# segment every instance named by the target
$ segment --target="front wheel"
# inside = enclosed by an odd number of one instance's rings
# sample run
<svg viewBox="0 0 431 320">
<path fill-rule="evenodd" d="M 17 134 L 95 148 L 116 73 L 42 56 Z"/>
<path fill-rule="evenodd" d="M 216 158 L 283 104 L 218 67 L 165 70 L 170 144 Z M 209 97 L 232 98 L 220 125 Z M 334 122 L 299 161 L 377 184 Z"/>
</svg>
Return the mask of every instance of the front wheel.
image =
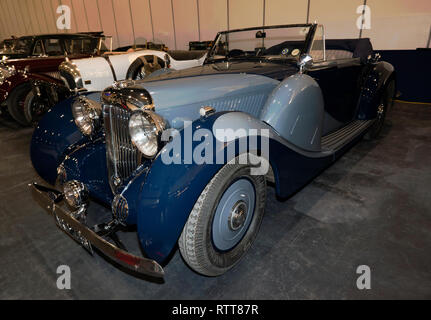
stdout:
<svg viewBox="0 0 431 320">
<path fill-rule="evenodd" d="M 264 212 L 266 197 L 266 182 L 264 176 L 255 176 L 250 174 L 250 165 L 238 164 L 238 157 L 234 164 L 227 164 L 215 175 L 202 192 L 195 204 L 179 239 L 179 248 L 184 259 L 191 268 L 197 272 L 209 276 L 217 276 L 224 273 L 240 261 L 253 242 L 258 232 Z"/>
<path fill-rule="evenodd" d="M 47 103 L 43 103 L 40 99 L 37 99 L 32 90 L 27 95 L 24 102 L 24 114 L 28 123 L 34 126 L 38 123 L 44 114 L 48 111 L 49 107 Z"/>
<path fill-rule="evenodd" d="M 11 115 L 13 119 L 23 126 L 28 126 L 31 124 L 27 120 L 24 113 L 24 105 L 27 94 L 31 91 L 31 87 L 29 83 L 23 83 L 15 88 L 10 95 L 7 101 L 7 105 L 9 114 Z"/>
</svg>

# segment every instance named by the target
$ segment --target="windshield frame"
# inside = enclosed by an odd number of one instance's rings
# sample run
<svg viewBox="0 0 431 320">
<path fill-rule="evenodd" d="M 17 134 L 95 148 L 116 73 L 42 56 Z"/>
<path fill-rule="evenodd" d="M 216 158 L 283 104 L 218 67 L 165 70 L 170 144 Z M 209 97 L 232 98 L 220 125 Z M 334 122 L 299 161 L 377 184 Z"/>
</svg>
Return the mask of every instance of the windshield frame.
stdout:
<svg viewBox="0 0 431 320">
<path fill-rule="evenodd" d="M 236 29 L 222 31 L 218 32 L 211 48 L 208 52 L 207 58 L 205 60 L 205 64 L 210 63 L 228 60 L 230 58 L 226 57 L 220 59 L 216 59 L 212 58 L 216 49 L 218 42 L 221 38 L 224 35 L 232 33 L 248 31 L 255 31 L 273 29 L 291 28 L 298 27 L 310 27 L 309 31 L 304 41 L 304 46 L 301 50 L 302 54 L 307 54 L 310 50 L 314 38 L 314 34 L 317 27 L 317 23 L 306 23 L 302 24 L 296 24 L 276 25 L 268 26 L 252 27 Z M 255 56 L 252 57 L 256 58 Z"/>
</svg>

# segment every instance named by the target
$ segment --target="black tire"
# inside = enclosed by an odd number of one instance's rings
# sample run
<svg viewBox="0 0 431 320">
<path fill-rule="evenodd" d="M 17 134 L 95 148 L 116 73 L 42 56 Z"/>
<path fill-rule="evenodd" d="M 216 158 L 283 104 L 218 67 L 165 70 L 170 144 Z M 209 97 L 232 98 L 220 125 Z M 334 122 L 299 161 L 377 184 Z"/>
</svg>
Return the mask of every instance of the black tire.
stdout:
<svg viewBox="0 0 431 320">
<path fill-rule="evenodd" d="M 163 60 L 156 56 L 152 55 L 142 56 L 137 58 L 130 66 L 125 77 L 130 80 L 138 80 L 143 79 L 147 76 L 153 72 L 162 68 L 164 68 L 165 64 Z"/>
<path fill-rule="evenodd" d="M 391 80 L 385 88 L 380 101 L 378 108 L 377 117 L 374 123 L 364 136 L 364 140 L 373 140 L 377 138 L 381 132 L 383 128 L 386 115 L 388 111 L 392 106 L 395 93 L 395 80 Z"/>
<path fill-rule="evenodd" d="M 7 100 L 7 105 L 9 114 L 11 115 L 13 119 L 23 126 L 28 126 L 31 124 L 27 120 L 24 113 L 24 103 L 27 95 L 30 90 L 31 92 L 31 87 L 29 83 L 25 83 L 16 87 L 9 96 Z"/>
<path fill-rule="evenodd" d="M 266 182 L 264 176 L 254 176 L 250 175 L 250 165 L 246 165 L 238 164 L 238 158 L 236 158 L 235 164 L 227 164 L 215 175 L 202 192 L 195 204 L 179 239 L 179 248 L 182 256 L 186 262 L 192 269 L 201 274 L 209 276 L 217 276 L 223 274 L 237 264 L 247 251 L 256 237 L 264 214 L 266 195 Z M 216 247 L 213 236 L 213 225 L 217 209 L 220 201 L 228 189 L 237 181 L 247 181 L 253 185 L 255 193 L 254 209 L 249 221 L 247 226 L 243 227 L 245 232 L 234 246 L 227 250 L 221 250 Z"/>
<path fill-rule="evenodd" d="M 42 117 L 47 111 L 49 109 L 46 105 L 42 104 L 36 99 L 34 94 L 32 90 L 30 90 L 27 95 L 24 102 L 24 114 L 28 123 L 33 126 L 36 126 Z"/>
</svg>

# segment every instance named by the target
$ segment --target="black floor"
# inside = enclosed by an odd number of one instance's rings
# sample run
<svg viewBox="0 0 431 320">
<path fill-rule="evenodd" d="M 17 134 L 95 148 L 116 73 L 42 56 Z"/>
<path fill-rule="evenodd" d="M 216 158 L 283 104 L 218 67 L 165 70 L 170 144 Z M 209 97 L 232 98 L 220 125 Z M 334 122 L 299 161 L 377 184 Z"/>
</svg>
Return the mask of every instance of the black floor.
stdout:
<svg viewBox="0 0 431 320">
<path fill-rule="evenodd" d="M 284 203 L 274 199 L 274 190 L 268 188 L 269 199 L 264 220 L 256 242 L 239 265 L 222 277 L 212 278 L 200 276 L 187 267 L 177 251 L 165 269 L 166 275 L 164 283 L 155 283 L 132 276 L 119 270 L 99 255 L 92 257 L 56 227 L 54 221 L 33 200 L 26 184 L 37 178 L 29 160 L 29 145 L 32 129 L 23 129 L 4 119 L 0 120 L 0 299 L 7 299 L 198 299 L 318 299 L 431 298 L 431 106 L 397 103 L 389 117 L 381 139 L 371 142 L 362 141 L 331 167 L 301 191 Z M 56 286 L 58 265 L 70 265 L 72 276 L 72 290 L 59 290 Z M 356 286 L 356 267 L 367 264 L 371 269 L 371 290 L 358 290 Z"/>
</svg>

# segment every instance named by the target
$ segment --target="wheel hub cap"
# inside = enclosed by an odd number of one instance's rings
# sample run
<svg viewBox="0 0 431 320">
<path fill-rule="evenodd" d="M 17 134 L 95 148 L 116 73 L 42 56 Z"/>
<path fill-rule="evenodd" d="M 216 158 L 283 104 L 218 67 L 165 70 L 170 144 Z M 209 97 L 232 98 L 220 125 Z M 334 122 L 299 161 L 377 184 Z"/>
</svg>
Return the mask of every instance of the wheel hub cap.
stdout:
<svg viewBox="0 0 431 320">
<path fill-rule="evenodd" d="M 247 232 L 253 218 L 255 207 L 255 200 L 256 198 L 255 189 L 252 183 L 247 178 L 242 178 L 232 183 L 225 191 L 218 203 L 214 216 L 212 224 L 212 238 L 215 248 L 222 251 L 226 251 L 235 247 L 242 239 Z"/>
<path fill-rule="evenodd" d="M 241 200 L 236 203 L 232 209 L 231 213 L 228 220 L 229 227 L 232 231 L 236 231 L 237 230 L 244 225 L 245 221 L 246 221 L 247 211 L 248 209 L 246 203 Z"/>
</svg>

